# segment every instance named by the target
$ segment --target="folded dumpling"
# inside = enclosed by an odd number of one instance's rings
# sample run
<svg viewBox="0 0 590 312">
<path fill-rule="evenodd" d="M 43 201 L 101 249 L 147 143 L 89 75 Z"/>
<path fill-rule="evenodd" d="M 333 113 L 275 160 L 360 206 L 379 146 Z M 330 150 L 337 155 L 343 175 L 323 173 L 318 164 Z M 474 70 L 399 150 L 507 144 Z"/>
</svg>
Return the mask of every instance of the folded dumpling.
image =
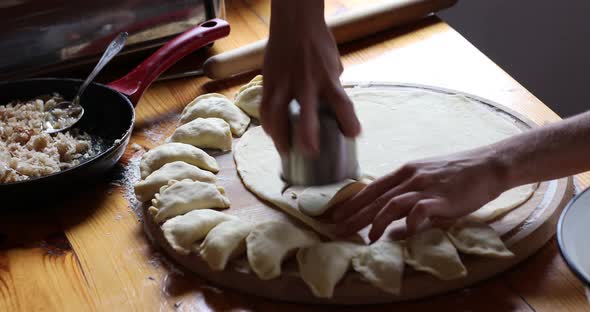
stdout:
<svg viewBox="0 0 590 312">
<path fill-rule="evenodd" d="M 307 284 L 314 295 L 321 298 L 331 298 L 333 295 L 334 288 L 347 272 L 350 266 L 352 259 L 359 250 L 364 246 L 346 242 L 328 242 L 326 243 L 320 243 L 299 249 L 297 253 L 297 258 L 300 274 L 303 281 Z"/>
<path fill-rule="evenodd" d="M 515 256 L 504 244 L 499 236 L 492 227 L 485 223 L 467 219 L 459 221 L 452 226 L 447 233 L 451 241 L 458 250 L 464 253 L 493 257 L 505 258 Z"/>
<path fill-rule="evenodd" d="M 169 181 L 174 180 L 180 181 L 181 180 L 187 179 L 209 183 L 216 183 L 216 176 L 212 173 L 182 161 L 177 161 L 168 163 L 153 172 L 143 180 L 138 183 L 134 186 L 135 194 L 137 198 L 141 203 L 152 199 L 162 186 L 167 185 Z"/>
<path fill-rule="evenodd" d="M 257 75 L 251 80 L 246 84 L 240 87 L 240 88 L 236 94 L 237 97 L 237 95 L 250 87 L 257 85 L 262 85 L 263 83 L 263 76 L 259 74 L 260 75 Z"/>
<path fill-rule="evenodd" d="M 232 147 L 232 137 L 229 124 L 221 118 L 198 118 L 176 128 L 169 140 L 172 142 L 179 142 L 189 144 L 201 148 L 219 149 L 223 151 L 229 151 Z"/>
<path fill-rule="evenodd" d="M 195 243 L 204 238 L 209 232 L 213 228 L 222 222 L 237 219 L 236 217 L 213 210 L 209 209 L 203 209 L 201 210 L 195 210 L 191 211 L 186 214 L 172 218 L 164 223 L 161 228 L 166 240 L 174 250 L 181 254 L 185 255 L 196 250 Z"/>
<path fill-rule="evenodd" d="M 303 230 L 291 224 L 282 222 L 272 221 L 257 225 L 246 238 L 247 250 L 247 257 L 251 268 L 261 280 L 268 280 L 280 276 L 281 272 L 281 265 L 284 260 L 295 253 L 297 249 L 311 245 L 319 242 L 319 238 L 312 232 Z"/>
<path fill-rule="evenodd" d="M 180 120 L 180 124 L 185 124 L 198 118 L 208 118 L 213 117 L 220 118 L 226 121 L 229 125 L 232 133 L 237 136 L 241 136 L 246 130 L 250 122 L 250 118 L 238 107 L 223 95 L 214 93 L 199 96 L 186 106 L 182 113 Z"/>
<path fill-rule="evenodd" d="M 153 206 L 149 208 L 156 222 L 160 223 L 170 218 L 186 213 L 193 210 L 202 209 L 218 208 L 222 209 L 230 207 L 230 201 L 225 195 L 223 187 L 208 183 L 186 179 L 181 181 L 171 180 L 168 185 L 162 187 L 160 191 L 151 202 Z"/>
<path fill-rule="evenodd" d="M 445 233 L 445 232 L 437 228 L 434 228 L 418 233 L 406 240 L 406 247 L 404 256 L 405 262 L 417 270 L 430 273 L 443 280 L 448 280 L 463 277 L 468 273 L 462 262 L 457 251 Z"/>
<path fill-rule="evenodd" d="M 230 220 L 232 221 L 223 222 L 213 228 L 207 235 L 200 248 L 200 255 L 208 264 L 211 269 L 219 271 L 224 269 L 228 261 L 246 252 L 246 247 L 245 240 L 247 236 L 252 230 L 254 226 L 253 224 L 239 220 Z"/>
<path fill-rule="evenodd" d="M 235 104 L 245 112 L 251 117 L 258 119 L 260 119 L 260 107 L 262 100 L 263 89 L 262 80 L 262 75 L 259 75 L 254 78 L 247 84 L 241 87 L 236 95 L 235 100 Z"/>
<path fill-rule="evenodd" d="M 359 273 L 370 283 L 376 287 L 384 291 L 392 294 L 399 295 L 401 289 L 404 267 L 403 248 L 401 244 L 397 242 L 387 241 L 378 241 L 364 248 L 353 257 L 352 261 L 352 265 L 355 271 Z"/>
<path fill-rule="evenodd" d="M 150 150 L 143 155 L 140 164 L 140 168 L 141 178 L 144 179 L 154 171 L 158 169 L 167 163 L 178 161 L 182 161 L 200 168 L 206 170 L 216 173 L 219 169 L 217 162 L 214 158 L 202 150 L 192 145 L 181 143 L 166 143 Z"/>
</svg>

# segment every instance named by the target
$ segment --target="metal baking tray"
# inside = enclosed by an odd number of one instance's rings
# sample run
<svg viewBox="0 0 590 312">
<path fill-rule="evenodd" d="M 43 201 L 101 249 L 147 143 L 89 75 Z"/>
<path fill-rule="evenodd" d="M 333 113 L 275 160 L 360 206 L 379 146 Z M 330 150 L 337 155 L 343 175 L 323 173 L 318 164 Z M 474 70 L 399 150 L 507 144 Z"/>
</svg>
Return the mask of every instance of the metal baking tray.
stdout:
<svg viewBox="0 0 590 312">
<path fill-rule="evenodd" d="M 130 35 L 126 46 L 121 55 L 147 50 L 161 45 L 174 36 L 206 20 L 217 17 L 224 17 L 224 0 L 109 0 L 97 1 L 63 0 L 2 0 L 0 4 L 0 80 L 5 80 L 39 75 L 75 67 L 96 61 L 110 41 L 121 31 L 127 31 Z"/>
</svg>

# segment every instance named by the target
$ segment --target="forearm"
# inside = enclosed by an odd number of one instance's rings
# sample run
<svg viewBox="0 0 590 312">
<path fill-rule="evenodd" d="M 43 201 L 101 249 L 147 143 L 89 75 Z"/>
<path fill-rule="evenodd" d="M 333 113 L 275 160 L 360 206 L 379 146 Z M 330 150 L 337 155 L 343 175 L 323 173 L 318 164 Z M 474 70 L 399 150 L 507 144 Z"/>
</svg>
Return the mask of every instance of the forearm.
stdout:
<svg viewBox="0 0 590 312">
<path fill-rule="evenodd" d="M 508 188 L 524 184 L 563 177 L 590 170 L 590 111 L 586 113 L 543 127 L 529 131 L 515 137 L 497 143 L 489 147 L 494 159 L 498 160 L 503 170 L 503 179 Z"/>
</svg>

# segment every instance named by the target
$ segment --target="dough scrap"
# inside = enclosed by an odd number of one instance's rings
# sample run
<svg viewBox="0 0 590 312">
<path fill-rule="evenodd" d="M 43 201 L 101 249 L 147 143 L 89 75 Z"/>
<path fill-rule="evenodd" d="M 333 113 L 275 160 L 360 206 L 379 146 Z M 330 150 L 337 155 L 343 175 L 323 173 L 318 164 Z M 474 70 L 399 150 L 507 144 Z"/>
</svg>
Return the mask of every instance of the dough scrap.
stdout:
<svg viewBox="0 0 590 312">
<path fill-rule="evenodd" d="M 470 214 L 470 218 L 483 222 L 487 222 L 495 219 L 507 213 L 516 207 L 525 202 L 530 198 L 531 198 L 538 186 L 538 184 L 533 184 L 523 185 L 512 189 L 505 192 L 497 198 L 491 201 L 474 212 Z M 509 196 L 505 196 L 504 194 L 510 194 Z"/>
<path fill-rule="evenodd" d="M 245 253 L 246 249 L 245 238 L 254 228 L 254 224 L 249 223 L 239 220 L 231 220 L 219 224 L 210 231 L 202 243 L 200 249 L 200 255 L 208 264 L 211 269 L 217 271 L 224 270 L 228 261 L 237 257 Z"/>
<path fill-rule="evenodd" d="M 363 126 L 363 133 L 357 140 L 358 158 L 362 174 L 375 178 L 385 175 L 410 161 L 468 150 L 499 141 L 522 132 L 513 120 L 485 105 L 460 95 L 454 95 L 411 87 L 356 87 L 345 90 L 354 104 L 356 112 Z M 285 212 L 299 219 L 324 235 L 334 237 L 333 233 L 294 211 L 299 212 L 296 200 L 285 200 L 282 196 L 283 183 L 280 177 L 280 158 L 271 140 L 260 127 L 251 127 L 236 145 L 234 155 L 237 169 L 246 188 L 258 196 L 272 203 Z M 505 211 L 518 206 L 528 199 L 515 190 L 510 190 L 488 205 L 486 209 Z"/>
<path fill-rule="evenodd" d="M 336 284 L 344 277 L 350 266 L 352 258 L 358 253 L 363 246 L 351 243 L 339 241 L 341 242 L 332 242 L 320 243 L 299 249 L 296 256 L 301 277 L 316 297 L 325 298 L 332 298 Z"/>
<path fill-rule="evenodd" d="M 259 112 L 262 99 L 263 89 L 262 80 L 262 76 L 258 75 L 251 81 L 247 84 L 241 87 L 235 97 L 235 104 L 239 107 L 251 117 L 255 118 L 259 120 L 260 118 L 260 112 Z"/>
<path fill-rule="evenodd" d="M 259 224 L 254 228 L 246 238 L 247 250 L 247 256 L 250 266 L 260 279 L 267 280 L 280 276 L 281 272 L 281 265 L 283 261 L 294 254 L 296 250 L 319 242 L 319 238 L 312 232 L 302 230 L 295 226 L 288 223 L 272 221 Z"/>
<path fill-rule="evenodd" d="M 185 179 L 189 179 L 209 183 L 216 183 L 216 177 L 213 173 L 206 171 L 182 161 L 175 161 L 164 165 L 160 168 L 152 173 L 134 186 L 135 195 L 140 202 L 144 202 L 152 199 L 162 186 L 167 185 L 170 180 L 175 180 L 179 181 Z"/>
<path fill-rule="evenodd" d="M 181 125 L 185 124 L 197 118 L 212 118 L 210 117 L 220 118 L 224 120 L 228 123 L 233 134 L 239 137 L 245 132 L 250 123 L 250 118 L 242 110 L 223 95 L 215 93 L 211 93 L 197 97 L 185 107 L 181 115 L 180 122 Z"/>
<path fill-rule="evenodd" d="M 404 262 L 403 247 L 399 242 L 387 241 L 378 241 L 363 249 L 353 257 L 352 264 L 355 271 L 359 273 L 370 283 L 376 287 L 384 291 L 392 294 L 399 295 L 401 290 L 404 267 Z"/>
<path fill-rule="evenodd" d="M 326 212 L 329 208 L 350 198 L 362 190 L 367 184 L 363 182 L 351 180 L 347 180 L 339 183 L 324 186 L 312 187 L 306 188 L 302 193 L 298 195 L 298 206 L 301 211 L 307 215 L 312 216 L 319 216 Z"/>
<path fill-rule="evenodd" d="M 189 144 L 201 148 L 219 149 L 223 151 L 230 151 L 232 148 L 232 137 L 229 124 L 225 120 L 218 118 L 198 118 L 178 127 L 169 139 L 172 142 L 179 142 Z"/>
<path fill-rule="evenodd" d="M 154 171 L 158 169 L 167 163 L 178 161 L 182 161 L 200 168 L 206 170 L 216 173 L 219 171 L 219 167 L 215 159 L 199 148 L 183 143 L 166 143 L 150 150 L 143 155 L 140 164 L 140 168 L 141 178 L 144 179 Z"/>
<path fill-rule="evenodd" d="M 465 219 L 457 222 L 449 229 L 447 233 L 451 241 L 458 250 L 464 253 L 491 257 L 506 258 L 514 256 L 514 255 L 504 244 L 499 236 L 492 227 L 485 223 L 472 220 Z"/>
<path fill-rule="evenodd" d="M 172 248 L 180 254 L 186 255 L 195 250 L 195 243 L 205 237 L 209 231 L 221 222 L 238 219 L 236 217 L 210 209 L 192 210 L 186 214 L 175 217 L 165 222 L 161 228 L 165 238 Z"/>
<path fill-rule="evenodd" d="M 462 262 L 457 251 L 443 230 L 437 228 L 433 228 L 417 234 L 409 238 L 406 242 L 406 247 L 404 251 L 405 262 L 416 270 L 427 272 L 437 277 L 442 280 L 448 280 L 460 278 L 466 276 L 467 271 Z"/>
<path fill-rule="evenodd" d="M 169 184 L 162 187 L 159 194 L 158 192 L 152 202 L 153 206 L 148 209 L 154 217 L 155 222 L 160 223 L 168 219 L 188 212 L 194 210 L 216 208 L 224 209 L 230 207 L 230 201 L 225 195 L 224 188 L 213 184 L 187 179 L 180 181 L 171 180 Z"/>
</svg>

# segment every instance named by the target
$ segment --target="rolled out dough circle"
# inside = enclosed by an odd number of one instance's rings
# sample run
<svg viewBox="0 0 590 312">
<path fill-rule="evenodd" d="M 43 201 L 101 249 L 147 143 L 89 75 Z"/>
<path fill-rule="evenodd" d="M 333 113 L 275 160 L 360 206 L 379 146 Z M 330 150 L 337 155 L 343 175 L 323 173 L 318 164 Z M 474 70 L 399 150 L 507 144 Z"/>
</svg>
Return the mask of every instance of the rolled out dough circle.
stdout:
<svg viewBox="0 0 590 312">
<path fill-rule="evenodd" d="M 359 163 L 363 174 L 376 178 L 385 175 L 410 161 L 459 152 L 490 144 L 520 133 L 524 130 L 518 121 L 492 107 L 461 95 L 405 86 L 367 87 L 347 88 L 347 93 L 353 102 L 358 117 L 363 127 L 363 132 L 357 140 Z M 281 194 L 284 185 L 280 177 L 280 158 L 271 140 L 260 127 L 254 127 L 247 131 L 236 146 L 234 155 L 237 169 L 245 186 L 258 196 L 274 204 L 286 212 L 292 214 L 294 202 L 288 200 Z M 489 221 L 525 202 L 534 192 L 536 185 L 526 185 L 508 191 L 476 212 L 473 216 L 482 221 Z"/>
</svg>

